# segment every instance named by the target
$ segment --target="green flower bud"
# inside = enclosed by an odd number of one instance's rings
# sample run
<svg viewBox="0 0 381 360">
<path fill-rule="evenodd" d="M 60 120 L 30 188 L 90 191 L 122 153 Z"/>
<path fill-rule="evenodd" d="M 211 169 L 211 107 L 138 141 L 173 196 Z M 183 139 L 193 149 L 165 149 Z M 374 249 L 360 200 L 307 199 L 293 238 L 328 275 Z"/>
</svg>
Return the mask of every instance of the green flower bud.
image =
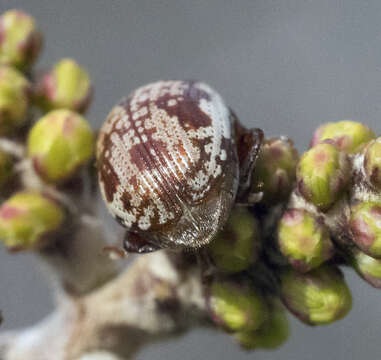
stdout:
<svg viewBox="0 0 381 360">
<path fill-rule="evenodd" d="M 224 228 L 218 234 L 209 247 L 209 251 L 212 261 L 220 270 L 233 273 L 244 270 L 257 261 L 260 244 L 259 226 L 254 216 L 245 208 L 234 208 L 228 221 Z"/>
<path fill-rule="evenodd" d="M 0 18 L 0 64 L 14 66 L 22 70 L 28 69 L 36 60 L 40 52 L 42 45 L 42 37 L 36 26 L 34 18 L 22 11 L 13 9 L 3 13 Z"/>
<path fill-rule="evenodd" d="M 298 165 L 297 172 L 297 183 L 299 191 L 305 199 L 313 204 L 321 210 L 326 210 L 337 200 L 344 190 L 348 180 L 349 174 L 349 164 L 346 155 L 338 150 L 335 146 L 327 143 L 323 143 L 317 145 L 304 153 Z"/>
<path fill-rule="evenodd" d="M 38 174 L 47 182 L 61 182 L 70 178 L 78 168 L 90 159 L 93 153 L 93 133 L 87 121 L 80 115 L 69 110 L 62 109 L 53 111 L 43 117 L 34 125 L 29 134 L 28 141 L 28 153 Z"/>
<path fill-rule="evenodd" d="M 351 154 L 355 153 L 361 150 L 366 143 L 375 138 L 375 135 L 373 131 L 361 123 L 347 120 L 333 123 L 327 123 L 320 126 L 315 132 L 311 141 L 311 147 L 316 146 L 317 144 L 329 139 L 337 146 L 339 150 Z"/>
<path fill-rule="evenodd" d="M 258 330 L 251 332 L 239 332 L 234 335 L 241 347 L 247 350 L 253 350 L 257 348 L 274 349 L 280 346 L 288 340 L 290 333 L 288 320 L 285 312 L 283 308 L 277 306 L 276 308 L 272 309 L 269 318 Z"/>
<path fill-rule="evenodd" d="M 364 169 L 368 180 L 377 190 L 381 190 L 381 137 L 375 140 L 370 142 L 366 147 L 364 151 L 365 156 L 364 157 Z"/>
<path fill-rule="evenodd" d="M 278 241 L 281 252 L 295 269 L 302 272 L 306 272 L 321 265 L 325 261 L 329 259 L 332 255 L 334 250 L 327 227 L 312 214 L 305 210 L 299 209 L 289 209 L 284 214 L 279 223 L 278 234 Z"/>
<path fill-rule="evenodd" d="M 311 325 L 316 325 L 329 324 L 342 318 L 350 311 L 352 304 L 352 298 L 349 290 L 345 282 L 342 274 L 338 268 L 323 265 L 323 266 L 305 274 L 300 273 L 294 270 L 290 269 L 281 275 L 281 298 L 287 308 L 302 321 Z"/>
<path fill-rule="evenodd" d="M 42 246 L 47 239 L 47 235 L 57 230 L 62 225 L 64 218 L 63 210 L 52 200 L 37 192 L 19 192 L 14 195 L 3 204 L 0 209 L 0 238 L 5 244 L 8 249 L 12 251 L 19 250 L 29 250 L 36 249 Z"/>
<path fill-rule="evenodd" d="M 262 147 L 254 170 L 252 182 L 252 191 L 256 193 L 263 192 L 262 202 L 268 204 L 272 204 L 280 202 L 284 200 L 290 195 L 295 179 L 295 173 L 298 160 L 298 154 L 296 149 L 294 148 L 292 140 L 285 137 L 280 138 L 266 139 Z"/>
<path fill-rule="evenodd" d="M 377 258 L 381 258 L 381 203 L 368 201 L 370 202 L 361 202 L 352 207 L 350 220 L 349 222 L 352 239 L 359 248 L 370 256 Z"/>
<path fill-rule="evenodd" d="M 356 251 L 353 255 L 352 260 L 353 266 L 359 275 L 371 285 L 376 288 L 381 288 L 381 260 L 373 258 L 361 251 Z"/>
<path fill-rule="evenodd" d="M 25 124 L 27 117 L 27 113 L 30 101 L 30 95 L 31 89 L 30 84 L 26 78 L 18 71 L 10 67 L 4 66 L 0 66 L 0 136 L 11 134 L 12 131 Z"/>
<path fill-rule="evenodd" d="M 234 281 L 215 279 L 210 286 L 207 300 L 209 309 L 213 319 L 217 324 L 222 326 L 228 331 L 253 331 L 258 329 L 264 322 L 267 318 L 268 314 L 268 309 L 264 299 L 255 288 L 248 286 L 248 284 L 240 284 Z"/>
<path fill-rule="evenodd" d="M 9 181 L 13 174 L 13 163 L 12 159 L 10 155 L 0 150 L 0 187 L 2 187 Z"/>
<path fill-rule="evenodd" d="M 36 92 L 37 103 L 45 110 L 49 111 L 50 110 L 64 108 L 83 113 L 89 105 L 92 93 L 92 88 L 88 72 L 73 60 L 68 58 L 62 60 L 55 65 L 51 71 L 44 75 L 37 85 Z"/>
</svg>

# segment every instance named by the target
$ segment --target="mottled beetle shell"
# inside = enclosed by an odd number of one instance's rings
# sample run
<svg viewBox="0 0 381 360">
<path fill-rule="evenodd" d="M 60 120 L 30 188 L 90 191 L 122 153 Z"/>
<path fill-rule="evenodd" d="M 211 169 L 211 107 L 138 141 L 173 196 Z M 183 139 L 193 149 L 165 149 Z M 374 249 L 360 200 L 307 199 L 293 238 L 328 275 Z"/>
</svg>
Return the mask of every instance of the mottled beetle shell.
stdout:
<svg viewBox="0 0 381 360">
<path fill-rule="evenodd" d="M 101 192 L 109 210 L 115 218 L 133 234 L 156 248 L 175 247 L 196 248 L 209 243 L 216 233 L 226 221 L 237 191 L 238 177 L 238 163 L 234 138 L 231 113 L 219 94 L 205 83 L 188 81 L 159 81 L 139 88 L 113 108 L 100 131 L 97 147 L 97 159 Z"/>
</svg>

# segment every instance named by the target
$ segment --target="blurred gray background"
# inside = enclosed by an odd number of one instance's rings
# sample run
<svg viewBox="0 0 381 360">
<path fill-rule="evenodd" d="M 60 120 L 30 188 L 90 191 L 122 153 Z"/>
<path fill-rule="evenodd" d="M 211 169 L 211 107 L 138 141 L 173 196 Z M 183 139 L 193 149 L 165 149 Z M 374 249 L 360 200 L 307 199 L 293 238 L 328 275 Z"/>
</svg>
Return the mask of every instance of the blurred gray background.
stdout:
<svg viewBox="0 0 381 360">
<path fill-rule="evenodd" d="M 45 35 L 46 47 L 37 67 L 45 68 L 63 57 L 71 56 L 88 68 L 95 84 L 96 96 L 88 117 L 95 126 L 99 126 L 113 105 L 137 86 L 157 79 L 191 78 L 202 79 L 218 89 L 246 125 L 262 127 L 267 135 L 287 134 L 293 138 L 299 150 L 305 149 L 315 128 L 322 122 L 349 119 L 362 121 L 381 134 L 381 1 L 341 1 L 229 0 L 118 1 L 104 0 L 0 0 L 0 12 L 16 7 L 24 9 L 36 17 Z M 183 339 L 151 346 L 140 353 L 138 359 L 250 359 L 291 359 L 295 360 L 334 359 L 379 359 L 381 349 L 381 294 L 363 282 L 350 270 L 345 273 L 354 295 L 354 308 L 345 319 L 334 325 L 317 328 L 309 328 L 292 319 L 292 335 L 290 340 L 277 351 L 259 351 L 247 354 L 239 350 L 227 335 L 201 330 L 193 331 Z M 52 302 L 48 286 L 41 277 L 36 259 L 27 255 L 9 256 L 2 251 L 0 255 L 0 307 L 5 313 L 4 329 L 32 324 L 51 310 Z"/>
</svg>

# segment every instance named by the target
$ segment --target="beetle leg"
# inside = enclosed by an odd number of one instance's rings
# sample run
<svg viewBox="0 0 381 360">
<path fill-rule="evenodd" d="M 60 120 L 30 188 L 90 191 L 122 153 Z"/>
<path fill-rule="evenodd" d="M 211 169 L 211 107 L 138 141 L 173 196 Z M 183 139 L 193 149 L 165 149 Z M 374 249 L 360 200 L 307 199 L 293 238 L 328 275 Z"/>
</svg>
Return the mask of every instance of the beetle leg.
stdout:
<svg viewBox="0 0 381 360">
<path fill-rule="evenodd" d="M 262 144 L 264 135 L 262 129 L 247 129 L 242 126 L 236 116 L 233 113 L 234 121 L 234 125 L 238 158 L 239 162 L 239 186 L 237 196 L 237 202 L 248 202 L 248 192 L 250 191 L 251 183 L 251 179 L 254 169 Z"/>
<path fill-rule="evenodd" d="M 139 234 L 131 232 L 126 232 L 123 243 L 123 246 L 126 251 L 130 253 L 138 253 L 140 254 L 152 252 L 162 249 L 160 247 L 156 245 L 151 243 L 139 235 Z"/>
<path fill-rule="evenodd" d="M 128 253 L 125 250 L 115 246 L 107 246 L 103 248 L 103 251 L 107 253 L 108 253 L 111 259 L 124 259 L 128 257 Z"/>
</svg>

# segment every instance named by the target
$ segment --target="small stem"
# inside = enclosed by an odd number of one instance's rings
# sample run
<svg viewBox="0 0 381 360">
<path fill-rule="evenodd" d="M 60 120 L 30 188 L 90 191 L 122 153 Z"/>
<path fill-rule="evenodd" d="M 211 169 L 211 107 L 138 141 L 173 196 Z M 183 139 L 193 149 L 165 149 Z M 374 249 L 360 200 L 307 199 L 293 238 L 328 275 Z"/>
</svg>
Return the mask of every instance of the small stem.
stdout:
<svg viewBox="0 0 381 360">
<path fill-rule="evenodd" d="M 199 269 L 195 266 L 185 267 L 179 266 L 163 250 L 155 253 L 138 256 L 132 264 L 113 281 L 85 296 L 79 297 L 70 297 L 58 303 L 56 311 L 42 322 L 31 328 L 16 332 L 7 333 L 0 336 L 0 359 L 5 360 L 77 360 L 87 354 L 91 354 L 94 350 L 108 352 L 117 358 L 126 359 L 132 358 L 140 348 L 147 344 L 168 339 L 183 334 L 185 330 L 195 326 L 210 326 L 206 309 Z"/>
<path fill-rule="evenodd" d="M 108 245 L 104 231 L 98 219 L 88 215 L 82 215 L 75 225 L 71 225 L 51 244 L 41 250 L 38 254 L 43 261 L 48 267 L 47 273 L 63 288 L 66 293 L 72 296 L 84 295 L 101 286 L 116 276 L 121 271 L 121 263 L 115 261 L 111 259 L 104 250 Z"/>
<path fill-rule="evenodd" d="M 17 159 L 22 159 L 25 155 L 26 150 L 24 145 L 21 144 L 17 142 L 10 140 L 9 139 L 0 137 L 0 150 L 1 150 L 13 156 Z"/>
</svg>

